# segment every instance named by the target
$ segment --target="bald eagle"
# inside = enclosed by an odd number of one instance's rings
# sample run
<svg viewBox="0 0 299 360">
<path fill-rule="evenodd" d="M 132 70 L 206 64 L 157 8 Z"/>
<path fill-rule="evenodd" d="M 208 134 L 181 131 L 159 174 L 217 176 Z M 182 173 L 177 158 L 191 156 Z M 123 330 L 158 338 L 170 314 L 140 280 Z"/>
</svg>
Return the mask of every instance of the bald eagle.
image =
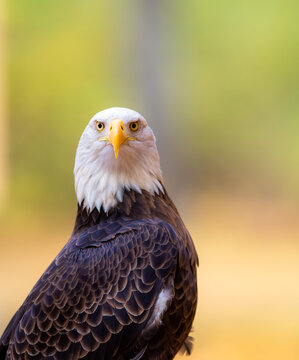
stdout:
<svg viewBox="0 0 299 360">
<path fill-rule="evenodd" d="M 69 240 L 35 285 L 24 302 L 9 323 L 0 340 L 0 359 L 39 359 L 154 360 L 171 360 L 180 349 L 190 352 L 189 334 L 195 314 L 197 299 L 196 269 L 198 260 L 194 244 L 164 186 L 160 168 L 160 163 L 154 135 L 143 116 L 132 110 L 121 108 L 111 108 L 98 113 L 92 118 L 85 129 L 79 142 L 74 166 L 75 186 L 78 203 L 77 214 L 73 231 Z"/>
</svg>

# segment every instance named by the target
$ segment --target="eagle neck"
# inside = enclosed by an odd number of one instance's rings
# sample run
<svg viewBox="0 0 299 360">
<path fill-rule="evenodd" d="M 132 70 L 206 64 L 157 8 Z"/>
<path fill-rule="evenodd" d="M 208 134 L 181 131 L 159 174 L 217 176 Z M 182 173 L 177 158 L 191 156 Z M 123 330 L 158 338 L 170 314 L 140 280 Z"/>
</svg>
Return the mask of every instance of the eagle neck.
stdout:
<svg viewBox="0 0 299 360">
<path fill-rule="evenodd" d="M 159 218 L 166 221 L 175 223 L 179 217 L 177 210 L 168 195 L 165 189 L 162 189 L 165 191 L 157 194 L 152 194 L 146 191 L 140 193 L 133 190 L 128 190 L 124 192 L 123 201 L 119 203 L 107 213 L 101 209 L 100 211 L 95 207 L 91 212 L 85 207 L 79 204 L 78 206 L 73 235 L 76 235 L 81 233 L 92 226 L 104 224 L 115 221 L 121 217 L 134 219 Z"/>
</svg>

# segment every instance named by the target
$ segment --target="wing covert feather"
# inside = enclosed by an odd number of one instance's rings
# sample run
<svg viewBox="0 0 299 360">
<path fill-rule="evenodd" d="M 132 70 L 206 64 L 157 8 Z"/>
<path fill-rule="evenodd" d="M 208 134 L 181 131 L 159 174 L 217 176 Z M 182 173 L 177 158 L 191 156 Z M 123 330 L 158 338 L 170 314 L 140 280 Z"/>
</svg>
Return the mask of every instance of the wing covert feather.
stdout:
<svg viewBox="0 0 299 360">
<path fill-rule="evenodd" d="M 138 337 L 146 326 L 152 314 L 154 305 L 161 290 L 170 277 L 174 277 L 178 259 L 178 251 L 171 238 L 176 235 L 170 225 L 160 220 L 142 220 L 136 221 L 121 219 L 117 222 L 113 222 L 102 228 L 94 226 L 76 237 L 72 237 L 37 283 L 7 328 L 1 340 L 1 347 L 8 347 L 8 359 L 46 358 L 51 359 L 73 359 L 84 358 L 111 359 L 120 352 L 134 356 L 139 352 L 143 340 Z M 138 342 L 138 349 L 134 348 L 136 342 Z"/>
</svg>

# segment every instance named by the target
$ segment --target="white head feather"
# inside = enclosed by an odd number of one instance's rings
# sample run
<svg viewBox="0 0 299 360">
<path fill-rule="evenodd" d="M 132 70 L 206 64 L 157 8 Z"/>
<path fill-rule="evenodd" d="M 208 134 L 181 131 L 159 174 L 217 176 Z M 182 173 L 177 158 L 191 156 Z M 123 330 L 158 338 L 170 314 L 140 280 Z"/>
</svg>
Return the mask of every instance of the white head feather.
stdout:
<svg viewBox="0 0 299 360">
<path fill-rule="evenodd" d="M 152 194 L 163 192 L 162 179 L 159 156 L 156 145 L 156 140 L 154 135 L 143 116 L 135 111 L 124 108 L 109 108 L 94 115 L 85 129 L 81 137 L 77 150 L 74 169 L 75 181 L 75 188 L 78 202 L 91 211 L 96 208 L 100 211 L 101 207 L 106 213 L 118 203 L 122 201 L 124 191 L 132 189 L 138 192 L 147 191 Z M 125 132 L 129 135 L 134 135 L 137 141 L 127 141 L 120 146 L 118 158 L 116 160 L 113 147 L 109 141 L 98 141 L 102 137 L 107 137 L 110 122 L 116 118 L 122 120 L 125 126 Z M 133 121 L 138 121 L 140 126 L 138 130 L 132 134 L 129 125 Z M 104 122 L 105 128 L 101 133 L 97 129 L 97 122 Z"/>
</svg>

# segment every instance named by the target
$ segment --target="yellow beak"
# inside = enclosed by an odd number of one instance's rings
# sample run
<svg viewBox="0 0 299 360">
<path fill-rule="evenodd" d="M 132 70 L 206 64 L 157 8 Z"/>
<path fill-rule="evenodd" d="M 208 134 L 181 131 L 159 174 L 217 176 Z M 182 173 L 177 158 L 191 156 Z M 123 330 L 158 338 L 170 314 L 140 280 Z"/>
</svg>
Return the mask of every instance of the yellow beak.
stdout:
<svg viewBox="0 0 299 360">
<path fill-rule="evenodd" d="M 126 141 L 127 140 L 127 136 L 125 134 L 125 127 L 123 121 L 119 119 L 113 119 L 110 125 L 108 137 L 111 144 L 113 145 L 114 149 L 115 156 L 117 159 L 119 150 L 120 145 Z"/>
</svg>

